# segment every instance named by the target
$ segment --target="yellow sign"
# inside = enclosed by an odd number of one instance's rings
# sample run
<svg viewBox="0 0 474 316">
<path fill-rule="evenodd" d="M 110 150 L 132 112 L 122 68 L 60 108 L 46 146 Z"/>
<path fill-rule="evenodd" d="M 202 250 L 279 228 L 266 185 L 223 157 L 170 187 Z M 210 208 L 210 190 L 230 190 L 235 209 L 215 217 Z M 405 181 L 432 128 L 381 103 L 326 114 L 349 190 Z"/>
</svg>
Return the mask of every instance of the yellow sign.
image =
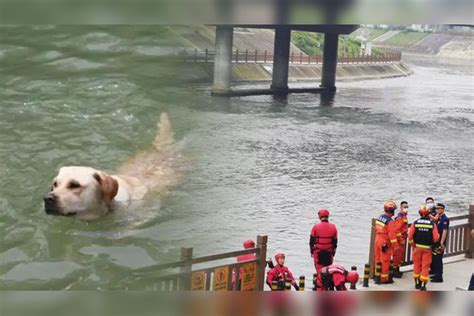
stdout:
<svg viewBox="0 0 474 316">
<path fill-rule="evenodd" d="M 242 276 L 242 281 L 241 290 L 244 291 L 252 291 L 255 289 L 256 271 L 256 264 L 254 261 L 253 263 L 249 263 L 242 266 L 241 270 Z"/>
<path fill-rule="evenodd" d="M 227 284 L 228 274 L 228 266 L 220 268 L 216 268 L 214 271 L 214 288 L 213 286 L 214 291 L 224 291 L 228 290 Z"/>
<path fill-rule="evenodd" d="M 205 290 L 205 280 L 206 276 L 204 271 L 200 272 L 196 272 L 192 273 L 191 284 L 191 290 L 194 291 L 200 291 Z"/>
</svg>

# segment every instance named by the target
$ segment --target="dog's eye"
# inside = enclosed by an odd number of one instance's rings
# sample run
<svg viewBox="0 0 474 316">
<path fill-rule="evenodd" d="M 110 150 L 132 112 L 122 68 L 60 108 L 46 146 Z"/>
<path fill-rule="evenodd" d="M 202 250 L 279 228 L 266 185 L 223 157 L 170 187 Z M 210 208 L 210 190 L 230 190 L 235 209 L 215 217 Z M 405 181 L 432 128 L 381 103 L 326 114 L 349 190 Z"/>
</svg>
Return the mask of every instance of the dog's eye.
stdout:
<svg viewBox="0 0 474 316">
<path fill-rule="evenodd" d="M 82 186 L 76 181 L 72 181 L 70 182 L 68 187 L 71 189 L 79 188 Z"/>
<path fill-rule="evenodd" d="M 53 187 L 56 188 L 58 184 L 57 185 L 57 181 L 54 181 L 53 183 Z"/>
</svg>

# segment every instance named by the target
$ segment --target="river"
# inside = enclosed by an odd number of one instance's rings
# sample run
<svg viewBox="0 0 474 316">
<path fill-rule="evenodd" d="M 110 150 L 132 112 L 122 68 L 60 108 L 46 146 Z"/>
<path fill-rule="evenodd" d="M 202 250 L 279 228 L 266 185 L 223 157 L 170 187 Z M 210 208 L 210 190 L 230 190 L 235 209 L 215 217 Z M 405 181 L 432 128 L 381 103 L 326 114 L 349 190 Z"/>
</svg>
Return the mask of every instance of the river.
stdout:
<svg viewBox="0 0 474 316">
<path fill-rule="evenodd" d="M 357 265 L 360 272 L 367 259 L 371 218 L 379 215 L 386 199 L 407 200 L 410 205 L 409 219 L 415 219 L 417 208 L 428 195 L 446 203 L 448 215 L 463 214 L 474 199 L 473 159 L 474 139 L 473 61 L 454 64 L 412 59 L 407 61 L 414 74 L 408 77 L 339 83 L 335 98 L 313 94 L 294 94 L 287 97 L 255 96 L 232 98 L 212 98 L 206 88 L 178 84 L 182 68 L 159 58 L 173 49 L 166 33 L 153 27 L 2 27 L 3 36 L 0 42 L 0 173 L 0 289 L 152 289 L 151 279 L 131 275 L 134 269 L 177 258 L 181 246 L 193 247 L 197 256 L 239 249 L 244 240 L 260 234 L 269 236 L 269 257 L 280 251 L 287 254 L 287 264 L 295 275 L 311 275 L 314 270 L 308 247 L 310 229 L 317 221 L 316 210 L 325 207 L 331 211 L 330 219 L 339 228 L 339 244 L 336 261 L 346 266 Z M 90 223 L 71 218 L 46 216 L 41 201 L 59 167 L 72 164 L 87 165 L 112 172 L 124 161 L 152 143 L 159 114 L 168 111 L 174 128 L 176 143 L 186 160 L 180 167 L 185 174 L 168 194 L 153 194 L 131 215 L 114 214 Z"/>
</svg>

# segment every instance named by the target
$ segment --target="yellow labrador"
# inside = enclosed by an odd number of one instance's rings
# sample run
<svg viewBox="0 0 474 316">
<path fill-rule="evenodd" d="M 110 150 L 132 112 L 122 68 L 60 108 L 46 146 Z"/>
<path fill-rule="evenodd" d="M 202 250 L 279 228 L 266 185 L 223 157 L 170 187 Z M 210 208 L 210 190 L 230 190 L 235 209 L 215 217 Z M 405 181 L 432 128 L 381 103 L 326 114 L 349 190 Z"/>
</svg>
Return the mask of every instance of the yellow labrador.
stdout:
<svg viewBox="0 0 474 316">
<path fill-rule="evenodd" d="M 51 191 L 44 196 L 44 205 L 46 213 L 53 215 L 73 216 L 85 220 L 90 220 L 98 218 L 106 214 L 117 206 L 122 205 L 129 205 L 131 201 L 141 199 L 150 191 L 164 191 L 176 183 L 177 175 L 173 167 L 173 163 L 179 155 L 173 146 L 173 135 L 170 122 L 167 113 L 162 113 L 160 117 L 159 128 L 152 148 L 137 155 L 125 163 L 119 170 L 120 175 L 109 175 L 103 171 L 84 166 L 66 166 L 61 168 L 53 181 Z"/>
</svg>

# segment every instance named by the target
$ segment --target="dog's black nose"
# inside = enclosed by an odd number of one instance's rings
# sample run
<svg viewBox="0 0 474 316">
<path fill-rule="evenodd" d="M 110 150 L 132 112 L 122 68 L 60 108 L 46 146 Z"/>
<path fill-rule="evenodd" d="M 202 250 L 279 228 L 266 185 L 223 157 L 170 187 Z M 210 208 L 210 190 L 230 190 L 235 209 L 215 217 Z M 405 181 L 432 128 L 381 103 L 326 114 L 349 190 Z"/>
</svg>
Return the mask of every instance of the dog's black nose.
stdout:
<svg viewBox="0 0 474 316">
<path fill-rule="evenodd" d="M 51 192 L 47 194 L 44 197 L 44 201 L 46 205 L 51 205 L 55 204 L 56 200 L 56 196 Z"/>
<path fill-rule="evenodd" d="M 44 196 L 44 202 L 45 212 L 48 214 L 57 215 L 58 213 L 58 209 L 56 196 L 51 192 Z"/>
</svg>

